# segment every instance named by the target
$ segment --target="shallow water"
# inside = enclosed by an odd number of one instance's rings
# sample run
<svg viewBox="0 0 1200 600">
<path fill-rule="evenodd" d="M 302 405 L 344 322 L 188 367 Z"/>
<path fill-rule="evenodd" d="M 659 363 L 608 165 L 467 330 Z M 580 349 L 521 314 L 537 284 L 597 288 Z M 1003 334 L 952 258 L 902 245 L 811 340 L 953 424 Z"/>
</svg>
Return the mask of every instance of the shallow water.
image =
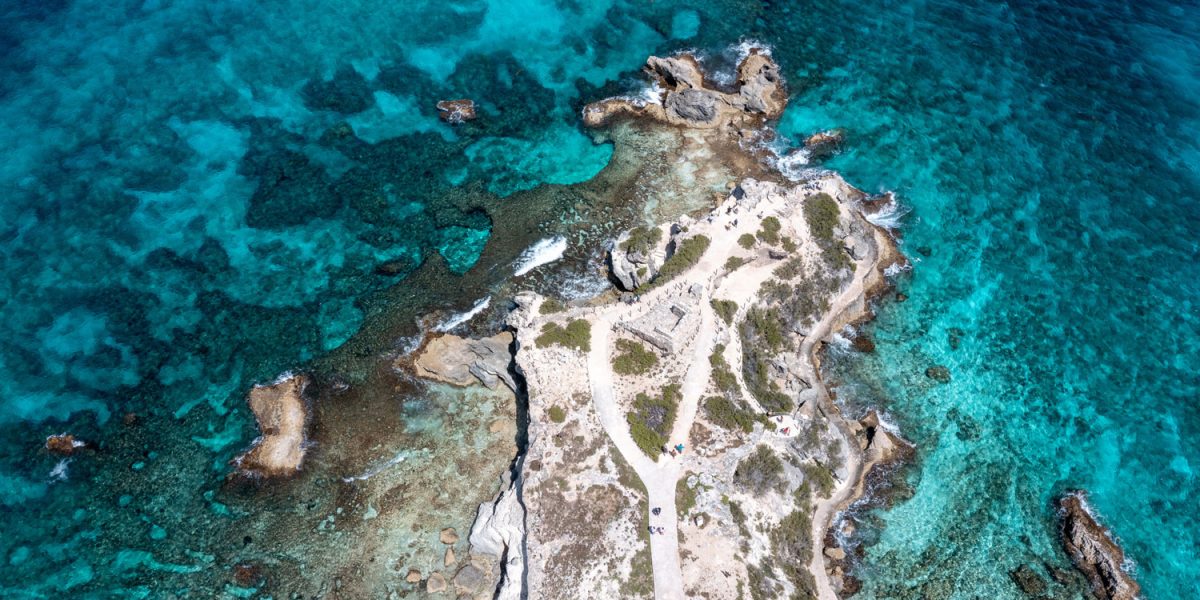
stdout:
<svg viewBox="0 0 1200 600">
<path fill-rule="evenodd" d="M 0 32 L 0 193 L 0 367 L 0 499 L 11 518 L 0 541 L 0 587 L 9 597 L 183 592 L 189 565 L 224 568 L 236 553 L 223 545 L 246 518 L 291 537 L 276 500 L 221 490 L 227 461 L 255 435 L 241 398 L 246 386 L 334 353 L 347 379 L 372 379 L 378 350 L 400 345 L 424 306 L 464 311 L 488 292 L 482 285 L 458 286 L 458 273 L 509 273 L 522 248 L 558 232 L 521 224 L 522 247 L 497 251 L 495 215 L 516 215 L 539 183 L 573 183 L 593 177 L 613 155 L 576 124 L 583 101 L 640 89 L 636 71 L 649 53 L 695 47 L 711 65 L 729 65 L 730 46 L 746 36 L 770 43 L 794 89 L 781 129 L 794 137 L 831 126 L 848 129 L 847 150 L 827 164 L 867 191 L 894 189 L 911 212 L 904 220 L 905 249 L 918 263 L 899 283 L 910 301 L 885 305 L 874 326 L 878 354 L 834 362 L 844 400 L 884 406 L 920 451 L 908 477 L 916 495 L 875 516 L 866 553 L 857 569 L 866 597 L 1016 597 L 1007 571 L 1038 556 L 1061 565 L 1050 502 L 1065 487 L 1084 487 L 1128 550 L 1149 598 L 1196 597 L 1200 550 L 1192 515 L 1197 489 L 1197 273 L 1200 68 L 1196 9 L 1161 2 L 982 5 L 942 2 L 716 2 L 688 9 L 677 3 L 458 2 L 104 3 L 81 1 L 9 5 Z M 320 494 L 321 478 L 353 475 L 396 452 L 380 438 L 378 452 L 338 463 L 346 449 L 331 442 L 312 476 L 281 494 Z M 96 459 L 71 459 L 63 482 L 50 476 L 60 461 L 39 450 L 44 435 L 66 429 L 107 445 Z M 401 388 L 396 397 L 372 396 L 369 407 L 400 406 L 395 423 L 437 427 L 447 409 Z M 438 122 L 434 102 L 460 96 L 478 100 L 482 119 L 456 128 Z M 954 380 L 937 387 L 921 374 L 931 363 L 948 365 Z M 418 276 L 418 264 L 444 261 L 437 286 Z M 570 212 L 561 223 L 601 222 L 612 215 Z M 346 413 L 322 435 L 353 430 L 357 413 Z M 582 263 L 579 237 L 568 236 L 568 257 Z M 140 415 L 142 430 L 121 425 L 128 412 Z M 962 329 L 958 350 L 949 347 L 949 328 Z M 189 510 L 211 516 L 187 527 Z M 133 495 L 119 491 L 125 479 L 137 479 Z M 370 327 L 391 317 L 404 327 Z"/>
</svg>

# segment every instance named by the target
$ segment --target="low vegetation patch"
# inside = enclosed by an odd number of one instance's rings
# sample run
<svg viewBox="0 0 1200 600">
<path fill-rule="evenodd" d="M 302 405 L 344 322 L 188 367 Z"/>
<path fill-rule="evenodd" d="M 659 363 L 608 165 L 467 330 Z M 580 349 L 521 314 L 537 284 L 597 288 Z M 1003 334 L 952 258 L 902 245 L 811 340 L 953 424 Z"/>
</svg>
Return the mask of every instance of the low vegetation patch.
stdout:
<svg viewBox="0 0 1200 600">
<path fill-rule="evenodd" d="M 785 236 L 782 236 L 781 241 L 781 245 L 784 251 L 788 253 L 794 253 L 798 248 L 797 244 L 789 237 Z"/>
<path fill-rule="evenodd" d="M 718 343 L 710 357 L 710 365 L 712 369 L 712 376 L 713 382 L 717 389 L 730 398 L 736 398 L 739 390 L 736 378 L 729 365 L 724 359 L 723 354 L 725 346 Z"/>
<path fill-rule="evenodd" d="M 703 407 L 708 420 L 718 426 L 730 430 L 740 430 L 746 433 L 752 432 L 754 423 L 759 417 L 749 410 L 734 401 L 722 396 L 713 396 L 704 400 Z"/>
<path fill-rule="evenodd" d="M 658 359 L 655 353 L 649 350 L 640 342 L 624 339 L 618 339 L 615 344 L 618 353 L 613 360 L 613 370 L 617 373 L 623 375 L 641 375 L 647 373 L 658 364 Z"/>
<path fill-rule="evenodd" d="M 710 237 L 697 235 L 677 242 L 676 250 L 663 264 L 652 283 L 655 286 L 663 284 L 694 266 L 700 259 L 711 243 Z"/>
<path fill-rule="evenodd" d="M 729 256 L 724 265 L 724 271 L 731 272 L 742 266 L 748 262 L 748 260 L 742 257 L 736 256 Z"/>
<path fill-rule="evenodd" d="M 731 325 L 738 309 L 737 303 L 733 301 L 713 299 L 710 303 L 717 314 L 727 325 Z"/>
<path fill-rule="evenodd" d="M 620 245 L 620 249 L 626 252 L 636 252 L 645 254 L 651 251 L 662 240 L 662 230 L 656 227 L 637 227 L 630 231 L 629 237 Z"/>
<path fill-rule="evenodd" d="M 738 239 L 738 244 L 742 247 L 746 249 L 751 249 L 755 244 L 755 236 L 748 233 L 741 235 Z"/>
<path fill-rule="evenodd" d="M 834 230 L 839 223 L 840 213 L 837 203 L 833 198 L 823 192 L 807 199 L 803 208 L 806 221 L 813 236 L 818 242 L 825 241 L 832 241 L 834 236 Z"/>
<path fill-rule="evenodd" d="M 741 461 L 735 470 L 733 479 L 735 483 L 752 491 L 756 496 L 760 496 L 770 491 L 785 492 L 787 485 L 783 463 L 778 454 L 767 445 L 759 445 L 754 452 Z"/>
<path fill-rule="evenodd" d="M 566 307 L 562 302 L 554 298 L 545 298 L 539 307 L 539 313 L 543 315 L 555 314 L 564 311 Z"/>
<path fill-rule="evenodd" d="M 676 501 L 677 509 L 681 518 L 684 518 L 697 504 L 697 491 L 687 485 L 687 476 L 682 476 L 677 480 Z"/>
<path fill-rule="evenodd" d="M 558 345 L 584 352 L 590 351 L 590 322 L 580 319 L 576 319 L 571 321 L 564 327 L 555 323 L 547 323 L 543 325 L 542 331 L 535 341 L 539 346 L 546 347 L 553 345 Z"/>
<path fill-rule="evenodd" d="M 772 530 L 769 535 L 772 550 L 771 554 L 778 564 L 782 573 L 796 588 L 792 598 L 818 598 L 815 582 L 808 566 L 812 559 L 812 549 L 811 517 L 808 510 L 802 509 L 794 511 L 784 518 L 777 527 Z"/>
<path fill-rule="evenodd" d="M 652 397 L 640 392 L 635 399 L 633 409 L 627 416 L 632 437 L 641 450 L 651 458 L 657 458 L 668 441 L 675 420 L 678 403 L 682 398 L 679 385 L 672 384 L 665 387 L 659 397 Z"/>
<path fill-rule="evenodd" d="M 801 466 L 801 470 L 804 476 L 805 481 L 811 488 L 818 498 L 828 498 L 832 493 L 836 484 L 830 470 L 823 466 L 813 463 L 806 463 Z"/>
<path fill-rule="evenodd" d="M 795 405 L 770 376 L 768 366 L 771 355 L 783 348 L 786 339 L 780 327 L 781 317 L 776 309 L 753 308 L 748 313 L 740 328 L 744 358 L 743 375 L 748 390 L 765 410 L 772 413 L 790 412 Z"/>
<path fill-rule="evenodd" d="M 761 229 L 757 232 L 756 237 L 760 240 L 770 245 L 778 244 L 780 240 L 781 223 L 775 216 L 770 216 L 763 219 L 761 223 Z"/>
<path fill-rule="evenodd" d="M 548 410 L 548 415 L 551 421 L 555 423 L 563 423 L 566 419 L 566 413 L 564 409 L 557 405 L 552 405 Z"/>
</svg>

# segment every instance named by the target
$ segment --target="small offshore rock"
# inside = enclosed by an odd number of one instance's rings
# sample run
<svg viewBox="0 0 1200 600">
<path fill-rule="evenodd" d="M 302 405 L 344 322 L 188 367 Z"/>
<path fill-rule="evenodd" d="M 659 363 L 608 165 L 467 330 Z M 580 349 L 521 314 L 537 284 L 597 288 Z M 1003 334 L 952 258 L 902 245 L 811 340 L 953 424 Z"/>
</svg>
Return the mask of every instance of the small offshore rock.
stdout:
<svg viewBox="0 0 1200 600">
<path fill-rule="evenodd" d="M 907 295 L 903 293 L 897 292 L 895 298 L 898 303 L 902 303 L 906 301 L 907 301 L 908 297 Z"/>
<path fill-rule="evenodd" d="M 408 269 L 411 263 L 403 259 L 387 261 L 376 266 L 375 271 L 376 274 L 387 276 L 394 276 L 404 274 Z"/>
<path fill-rule="evenodd" d="M 438 593 L 444 591 L 449 587 L 445 578 L 440 572 L 433 572 L 426 582 L 426 588 L 429 593 Z"/>
<path fill-rule="evenodd" d="M 470 120 L 474 120 L 476 117 L 475 103 L 469 99 L 459 99 L 455 100 L 447 100 L 439 101 L 436 106 L 439 112 L 440 118 L 444 121 L 453 124 L 458 124 Z"/>
<path fill-rule="evenodd" d="M 448 545 L 453 545 L 459 540 L 459 536 L 454 528 L 445 528 L 440 533 L 439 540 L 440 538 L 441 543 Z"/>
<path fill-rule="evenodd" d="M 842 548 L 838 547 L 829 547 L 824 550 L 825 556 L 833 560 L 838 561 L 844 560 L 846 557 L 846 553 Z"/>
<path fill-rule="evenodd" d="M 948 383 L 951 379 L 951 375 L 949 370 L 947 367 L 940 365 L 936 365 L 926 369 L 925 374 L 927 377 L 943 384 Z"/>
<path fill-rule="evenodd" d="M 417 583 L 421 581 L 422 577 L 420 571 L 414 569 L 410 569 L 405 577 L 405 581 L 412 583 Z"/>
<path fill-rule="evenodd" d="M 77 450 L 86 447 L 87 443 L 76 439 L 73 434 L 64 433 L 48 436 L 45 441 L 45 448 L 52 453 L 64 456 L 70 456 Z"/>
<path fill-rule="evenodd" d="M 444 560 L 444 566 L 449 567 L 455 565 L 457 562 L 452 546 L 446 549 Z"/>
</svg>

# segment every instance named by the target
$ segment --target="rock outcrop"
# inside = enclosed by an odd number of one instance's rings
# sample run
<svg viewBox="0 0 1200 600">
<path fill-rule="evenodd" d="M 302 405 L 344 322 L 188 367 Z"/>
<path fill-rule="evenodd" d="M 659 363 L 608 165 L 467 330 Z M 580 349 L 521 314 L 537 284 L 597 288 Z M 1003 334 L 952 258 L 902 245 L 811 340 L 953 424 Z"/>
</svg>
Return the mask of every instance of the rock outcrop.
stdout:
<svg viewBox="0 0 1200 600">
<path fill-rule="evenodd" d="M 516 384 L 509 372 L 512 356 L 509 348 L 513 340 L 512 333 L 502 332 L 494 336 L 477 340 L 446 334 L 431 339 L 423 348 L 413 364 L 416 375 L 425 378 L 465 387 L 477 383 L 482 383 L 493 390 L 501 383 L 516 391 Z"/>
<path fill-rule="evenodd" d="M 289 477 L 299 470 L 305 457 L 309 411 L 304 392 L 309 382 L 308 376 L 303 374 L 287 374 L 272 384 L 254 386 L 248 396 L 248 404 L 256 419 L 260 434 L 249 450 L 235 458 L 233 462 L 240 474 L 254 478 Z"/>
<path fill-rule="evenodd" d="M 650 56 L 644 69 L 662 91 L 654 101 L 624 98 L 612 98 L 590 104 L 583 111 L 584 123 L 592 128 L 601 126 L 617 115 L 640 116 L 683 127 L 705 129 L 750 123 L 760 123 L 763 118 L 777 118 L 786 106 L 787 95 L 778 66 L 765 54 L 755 49 L 737 66 L 737 79 L 734 91 L 726 92 L 708 84 L 696 58 L 685 53 L 667 58 Z"/>
<path fill-rule="evenodd" d="M 515 600 L 523 597 L 523 580 L 525 569 L 525 509 L 519 497 L 521 480 L 512 482 L 501 491 L 494 501 L 480 504 L 468 539 L 472 553 L 491 555 L 500 560 L 502 572 L 498 590 L 495 596 L 495 600 Z"/>
<path fill-rule="evenodd" d="M 1141 586 L 1122 568 L 1125 561 L 1124 552 L 1116 543 L 1106 528 L 1099 524 L 1093 515 L 1087 502 L 1086 493 L 1082 491 L 1070 491 L 1057 501 L 1060 511 L 1062 544 L 1075 565 L 1087 578 L 1091 584 L 1093 593 L 1100 600 L 1134 600 L 1138 595 Z"/>
<path fill-rule="evenodd" d="M 458 124 L 470 120 L 474 120 L 477 116 L 474 102 L 469 99 L 459 99 L 455 100 L 447 100 L 439 101 L 436 106 L 439 112 L 439 116 L 443 121 L 453 124 Z"/>
<path fill-rule="evenodd" d="M 649 282 L 656 275 L 666 259 L 666 248 L 670 240 L 662 240 L 661 230 L 651 230 L 642 229 L 622 232 L 609 251 L 610 268 L 613 277 L 617 279 L 624 290 L 632 291 Z M 631 237 L 638 231 L 643 232 L 659 231 L 660 235 L 642 240 L 640 244 L 631 243 Z M 656 239 L 659 241 L 646 243 Z"/>
<path fill-rule="evenodd" d="M 78 450 L 89 447 L 88 443 L 78 439 L 72 434 L 65 433 L 48 436 L 45 441 L 45 448 L 51 453 L 65 456 L 69 456 L 73 454 Z"/>
</svg>

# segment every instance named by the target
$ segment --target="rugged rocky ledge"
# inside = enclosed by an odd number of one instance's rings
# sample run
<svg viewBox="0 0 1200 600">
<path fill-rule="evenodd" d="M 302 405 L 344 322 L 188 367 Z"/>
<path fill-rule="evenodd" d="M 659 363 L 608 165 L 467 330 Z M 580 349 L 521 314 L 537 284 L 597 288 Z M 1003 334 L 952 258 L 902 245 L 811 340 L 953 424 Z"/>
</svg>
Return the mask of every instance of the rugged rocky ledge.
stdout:
<svg viewBox="0 0 1200 600">
<path fill-rule="evenodd" d="M 239 475 L 255 479 L 262 478 L 288 477 L 299 471 L 306 455 L 307 429 L 309 415 L 308 404 L 303 394 L 310 381 L 306 374 L 288 374 L 271 384 L 254 386 L 248 394 L 248 404 L 256 419 L 260 434 L 247 451 L 232 460 Z"/>
<path fill-rule="evenodd" d="M 494 390 L 501 382 L 515 392 L 518 386 L 509 372 L 512 362 L 511 346 L 513 339 L 512 333 L 502 332 L 489 338 L 474 340 L 448 334 L 437 335 L 428 340 L 413 363 L 416 374 L 422 377 L 459 386 L 465 386 L 480 383 Z"/>
<path fill-rule="evenodd" d="M 1133 600 L 1138 597 L 1140 586 L 1125 569 L 1126 558 L 1123 551 L 1106 528 L 1098 522 L 1087 500 L 1086 492 L 1076 490 L 1066 493 L 1057 502 L 1060 512 L 1062 544 L 1075 566 L 1089 579 L 1094 594 L 1100 600 Z"/>
</svg>

